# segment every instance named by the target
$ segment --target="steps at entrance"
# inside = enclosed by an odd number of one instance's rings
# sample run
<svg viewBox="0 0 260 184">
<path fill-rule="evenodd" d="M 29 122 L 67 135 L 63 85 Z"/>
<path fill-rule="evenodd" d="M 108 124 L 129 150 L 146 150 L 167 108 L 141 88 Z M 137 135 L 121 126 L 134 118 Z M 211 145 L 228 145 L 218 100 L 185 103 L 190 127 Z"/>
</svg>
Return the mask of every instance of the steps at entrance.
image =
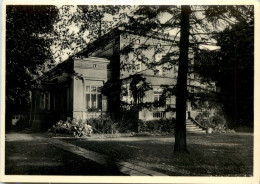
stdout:
<svg viewBox="0 0 260 184">
<path fill-rule="evenodd" d="M 193 120 L 189 119 L 187 119 L 186 122 L 186 131 L 187 133 L 198 134 L 206 134 L 206 130 L 204 130 L 193 122 Z"/>
</svg>

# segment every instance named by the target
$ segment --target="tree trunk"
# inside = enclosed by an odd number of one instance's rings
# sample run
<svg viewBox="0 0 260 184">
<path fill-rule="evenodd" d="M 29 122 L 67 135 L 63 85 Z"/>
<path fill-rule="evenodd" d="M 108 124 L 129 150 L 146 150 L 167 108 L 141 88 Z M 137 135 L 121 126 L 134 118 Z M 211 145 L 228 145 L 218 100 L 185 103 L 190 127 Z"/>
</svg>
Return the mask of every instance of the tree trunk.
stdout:
<svg viewBox="0 0 260 184">
<path fill-rule="evenodd" d="M 181 22 L 180 41 L 179 45 L 180 51 L 179 63 L 178 76 L 177 83 L 176 104 L 176 117 L 175 134 L 175 138 L 174 153 L 179 153 L 188 152 L 187 148 L 186 137 L 186 112 L 187 90 L 187 83 L 188 61 L 189 39 L 189 30 L 190 26 L 189 21 L 191 10 L 190 6 L 181 6 Z"/>
</svg>

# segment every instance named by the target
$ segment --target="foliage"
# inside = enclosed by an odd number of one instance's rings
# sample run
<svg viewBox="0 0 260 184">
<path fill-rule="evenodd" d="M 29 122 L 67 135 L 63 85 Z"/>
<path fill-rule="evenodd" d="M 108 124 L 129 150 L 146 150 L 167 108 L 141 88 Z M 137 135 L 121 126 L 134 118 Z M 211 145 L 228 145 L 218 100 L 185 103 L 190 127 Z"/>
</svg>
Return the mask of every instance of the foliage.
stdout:
<svg viewBox="0 0 260 184">
<path fill-rule="evenodd" d="M 93 132 L 96 133 L 101 133 L 105 134 L 109 133 L 109 134 L 118 132 L 116 130 L 116 123 L 111 118 L 108 114 L 104 114 L 106 115 L 100 115 L 100 116 L 96 118 L 92 118 L 88 120 L 87 119 L 88 124 L 92 126 L 93 128 Z"/>
<path fill-rule="evenodd" d="M 139 127 L 138 127 L 140 132 L 158 133 L 174 133 L 175 125 L 175 119 L 173 118 L 171 119 L 162 119 L 146 121 L 139 121 Z"/>
<path fill-rule="evenodd" d="M 130 76 L 132 79 L 130 85 L 130 89 L 134 99 L 134 103 L 137 104 L 141 103 L 143 98 L 144 96 L 145 98 L 145 92 L 151 89 L 152 89 L 149 84 L 149 83 L 146 82 L 146 78 L 145 78 L 139 74 Z"/>
<path fill-rule="evenodd" d="M 139 112 L 137 107 L 135 106 L 134 106 L 129 109 L 126 109 L 122 108 L 120 114 L 120 119 L 121 120 L 117 121 L 117 128 L 119 132 L 123 133 L 128 132 L 126 133 L 133 132 L 138 132 L 138 126 L 140 121 L 138 117 L 138 112 Z"/>
<path fill-rule="evenodd" d="M 129 6 L 123 5 L 114 6 L 108 5 L 107 6 L 103 5 L 98 6 L 96 5 L 77 5 L 79 6 L 71 5 L 62 5 L 59 9 L 58 17 L 55 22 L 54 27 L 54 31 L 51 35 L 54 41 L 51 47 L 53 48 L 53 54 L 56 60 L 62 61 L 67 58 L 63 56 L 69 57 L 85 49 L 87 44 L 92 43 L 92 42 L 112 29 L 113 26 L 121 20 L 122 16 L 121 10 L 129 9 Z"/>
<path fill-rule="evenodd" d="M 203 126 L 208 128 L 211 127 L 209 120 L 209 112 L 207 111 L 203 111 L 203 112 L 198 114 L 195 118 L 195 120 L 201 124 Z"/>
<path fill-rule="evenodd" d="M 92 132 L 93 131 L 91 126 L 86 122 L 84 122 L 81 120 L 73 119 L 69 118 L 65 121 L 61 121 L 63 120 L 58 121 L 52 128 L 48 130 L 48 132 L 52 132 L 56 134 L 58 133 L 63 134 L 69 134 L 75 136 L 75 137 L 90 136 Z"/>
<path fill-rule="evenodd" d="M 54 125 L 53 126 L 52 128 L 47 131 L 51 132 L 56 133 L 66 134 L 70 134 L 71 132 L 71 122 L 65 121 L 65 122 L 61 120 L 59 121 Z"/>
<path fill-rule="evenodd" d="M 155 36 L 159 38 L 163 33 L 167 33 L 169 29 L 176 31 L 169 50 L 159 62 L 147 66 L 147 68 L 155 68 L 156 65 L 169 64 L 171 65 L 178 64 L 179 66 L 178 80 L 176 93 L 177 101 L 176 108 L 177 110 L 176 115 L 177 121 L 176 132 L 177 138 L 175 143 L 179 145 L 179 152 L 186 151 L 185 119 L 186 113 L 186 102 L 188 97 L 187 92 L 187 81 L 188 67 L 191 66 L 190 61 L 191 52 L 200 53 L 200 43 L 212 42 L 210 35 L 213 30 L 217 30 L 217 26 L 222 20 L 226 23 L 218 27 L 224 28 L 229 26 L 235 21 L 229 21 L 233 18 L 240 21 L 247 20 L 248 14 L 253 15 L 252 6 L 140 6 L 127 16 L 128 21 L 123 25 L 129 30 L 133 30 L 135 34 L 143 35 L 149 38 Z M 108 23 L 103 26 L 102 23 L 105 13 L 109 12 L 113 15 L 120 12 L 121 7 L 114 7 L 83 6 L 81 10 L 76 10 L 84 13 L 69 17 L 65 17 L 66 21 L 56 25 L 58 29 L 54 32 L 53 38 L 59 41 L 54 44 L 57 49 L 60 45 L 64 50 L 67 47 L 77 47 L 81 48 L 82 44 L 81 40 L 83 40 L 81 36 L 85 36 L 85 41 L 88 43 L 102 35 L 101 31 L 106 32 L 107 28 L 110 29 L 113 22 Z M 116 109 L 112 117 L 113 118 L 120 113 L 119 108 L 120 104 L 118 100 L 110 101 L 114 98 L 120 99 L 117 97 L 121 88 L 117 88 L 109 91 L 116 92 L 117 96 L 110 95 L 109 104 L 115 104 L 108 109 Z M 148 45 L 134 50 L 134 56 L 137 56 L 137 60 L 148 64 L 146 56 L 140 51 L 149 49 Z M 66 26 L 70 26 L 74 20 L 80 29 L 77 35 Z M 24 37 L 21 33 L 28 32 L 18 27 L 10 30 L 16 30 L 20 38 L 28 39 L 28 35 Z M 36 53 L 35 57 L 17 57 L 25 60 L 33 58 L 33 61 L 37 61 L 38 53 L 32 50 L 28 53 Z M 9 82 L 7 85 L 8 88 L 19 94 L 26 94 L 17 88 L 8 87 L 13 84 Z M 64 11 L 66 15 L 70 16 L 70 11 L 69 6 L 62 6 L 60 11 Z M 22 73 L 17 72 L 17 77 L 29 68 L 23 67 L 16 67 L 14 64 L 12 68 L 22 70 Z M 129 45 L 122 53 L 126 54 L 133 51 Z M 165 13 L 171 14 L 169 20 L 162 20 L 161 17 L 164 17 Z M 120 78 L 119 75 L 112 72 L 113 80 Z M 114 62 L 117 67 L 122 68 L 121 63 Z M 241 32 L 243 37 L 247 37 L 247 32 Z M 18 42 L 23 45 L 18 47 L 26 48 L 23 42 Z M 15 52 L 9 52 L 9 55 L 16 56 Z M 33 34 L 29 31 L 29 35 L 38 35 L 37 31 Z M 160 53 L 162 49 L 157 49 L 154 53 Z M 11 76 L 16 71 L 8 71 Z M 22 86 L 25 81 L 18 80 Z M 101 39 L 106 45 L 108 40 Z M 36 49 L 37 41 L 36 44 L 29 44 L 29 46 L 33 45 Z M 252 39 L 248 41 L 252 46 Z M 28 21 L 23 20 L 21 25 Z M 238 112 L 243 114 L 243 109 Z M 18 18 L 24 16 L 18 14 Z M 242 54 L 244 50 L 237 52 Z M 136 94 L 135 99 L 140 98 Z M 10 41 L 16 40 L 11 37 Z M 223 50 L 224 54 L 230 55 Z M 27 75 L 29 79 L 30 82 L 31 76 Z M 40 18 L 38 23 L 42 23 Z M 136 90 L 135 86 L 131 89 Z M 79 40 L 76 36 L 80 36 Z M 32 86 L 30 84 L 24 86 Z M 106 37 L 109 39 L 112 37 Z M 14 76 L 15 81 L 17 81 Z"/>
<path fill-rule="evenodd" d="M 227 128 L 227 123 L 224 117 L 220 115 L 216 115 L 218 114 L 215 115 L 211 117 L 210 117 L 209 121 L 211 124 L 212 129 L 213 127 L 214 132 L 225 132 L 225 131 Z"/>
<path fill-rule="evenodd" d="M 139 132 L 139 133 L 143 132 L 156 133 L 174 133 L 175 119 L 163 119 L 147 121 L 140 120 L 137 118 L 135 118 L 136 114 L 136 112 L 130 111 L 126 111 L 119 122 L 112 119 L 109 115 L 102 115 L 96 118 L 92 118 L 88 120 L 87 119 L 88 124 L 92 126 L 93 128 L 93 132 L 96 133 L 110 134 L 119 132 L 122 133 Z"/>
<path fill-rule="evenodd" d="M 217 35 L 214 36 L 221 48 L 219 51 L 211 52 L 205 51 L 200 53 L 196 58 L 197 61 L 195 69 L 204 79 L 208 79 L 216 82 L 219 92 L 215 99 L 216 99 L 222 104 L 222 108 L 228 121 L 229 127 L 233 127 L 242 125 L 253 126 L 253 109 L 254 63 L 254 32 L 253 15 L 250 15 L 250 18 L 246 21 L 240 22 L 226 29 Z"/>
<path fill-rule="evenodd" d="M 16 129 L 22 129 L 26 127 L 26 123 L 27 125 L 30 120 L 28 116 L 22 116 L 17 122 L 15 126 Z"/>
<path fill-rule="evenodd" d="M 171 65 L 178 64 L 178 73 L 176 93 L 176 134 L 175 151 L 180 152 L 187 151 L 185 130 L 186 112 L 186 103 L 189 96 L 187 89 L 187 76 L 189 73 L 188 68 L 191 67 L 190 71 L 193 71 L 190 57 L 195 53 L 201 53 L 200 45 L 207 42 L 211 43 L 214 41 L 211 36 L 214 30 L 219 31 L 224 28 L 228 27 L 233 24 L 238 20 L 247 20 L 247 14 L 252 15 L 252 6 L 139 6 L 133 13 L 132 15 L 128 15 L 129 22 L 123 24 L 127 30 L 134 30 L 134 33 L 143 36 L 150 38 L 156 36 L 160 37 L 160 33 L 168 32 L 169 28 L 176 31 L 175 37 L 169 50 L 160 61 L 152 66 L 161 65 L 167 63 Z M 125 55 L 129 53 L 133 53 L 135 59 L 147 65 L 147 68 L 151 68 L 152 65 L 147 64 L 147 57 L 141 54 L 141 50 L 146 51 L 150 46 L 140 47 L 137 49 L 131 49 L 131 44 L 125 47 L 121 52 Z M 164 17 L 165 13 L 167 13 L 171 15 L 168 20 L 163 20 L 159 17 Z M 120 68 L 126 69 L 124 59 Z M 163 52 L 159 49 L 155 49 L 155 53 Z M 179 49 L 171 49 L 176 47 L 177 44 Z M 125 60 L 130 59 L 126 55 Z M 133 67 L 130 62 L 130 68 Z"/>
<path fill-rule="evenodd" d="M 35 79 L 46 60 L 51 60 L 51 55 L 50 48 L 51 40 L 44 36 L 47 33 L 51 32 L 53 22 L 57 14 L 57 9 L 53 6 L 42 6 L 34 5 L 36 6 L 16 5 L 7 5 L 6 8 L 6 76 L 6 114 L 8 115 L 14 113 L 20 114 L 24 112 L 25 107 L 28 107 L 30 96 L 30 91 L 36 84 L 34 80 Z"/>
<path fill-rule="evenodd" d="M 86 122 L 81 121 L 83 120 L 79 120 L 73 119 L 71 122 L 71 131 L 72 133 L 75 137 L 90 136 L 93 131 L 92 128 L 93 127 Z"/>
<path fill-rule="evenodd" d="M 106 96 L 107 96 L 108 104 L 107 110 L 112 118 L 116 120 L 118 119 L 118 115 L 120 115 L 120 100 L 121 88 L 122 82 L 123 81 L 112 78 L 113 79 L 109 79 L 103 86 L 101 90 L 102 94 Z"/>
<path fill-rule="evenodd" d="M 140 124 L 141 120 L 135 119 L 123 119 L 117 122 L 117 124 L 116 129 L 117 127 L 118 132 L 123 133 L 138 132 L 138 127 Z"/>
<path fill-rule="evenodd" d="M 206 110 L 196 116 L 195 120 L 197 121 L 203 126 L 207 128 L 212 128 L 213 132 L 223 133 L 229 131 L 227 126 L 227 122 L 224 116 L 220 111 L 216 111 L 216 113 L 212 116 L 208 116 L 211 114 Z"/>
</svg>

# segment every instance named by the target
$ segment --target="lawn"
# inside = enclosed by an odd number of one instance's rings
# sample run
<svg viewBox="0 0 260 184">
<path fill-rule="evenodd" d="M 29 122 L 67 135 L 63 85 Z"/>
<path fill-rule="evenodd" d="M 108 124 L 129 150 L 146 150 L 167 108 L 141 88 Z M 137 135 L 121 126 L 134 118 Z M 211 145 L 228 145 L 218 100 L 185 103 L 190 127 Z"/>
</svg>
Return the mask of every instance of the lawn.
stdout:
<svg viewBox="0 0 260 184">
<path fill-rule="evenodd" d="M 218 134 L 196 135 L 187 135 L 188 148 L 190 152 L 189 154 L 175 155 L 173 154 L 174 140 L 173 136 L 136 137 L 105 139 L 63 139 L 63 140 L 81 147 L 100 153 L 108 155 L 112 160 L 119 161 L 125 161 L 173 176 L 253 176 L 253 134 L 231 133 L 229 134 Z"/>
<path fill-rule="evenodd" d="M 85 159 L 77 155 L 56 147 L 45 142 L 37 141 L 33 140 L 27 141 L 24 140 L 20 141 L 6 141 L 5 174 L 8 175 L 71 175 L 75 176 L 80 175 L 96 175 L 106 176 L 117 175 L 124 175 L 118 171 L 105 169 L 104 167 L 91 160 Z"/>
</svg>

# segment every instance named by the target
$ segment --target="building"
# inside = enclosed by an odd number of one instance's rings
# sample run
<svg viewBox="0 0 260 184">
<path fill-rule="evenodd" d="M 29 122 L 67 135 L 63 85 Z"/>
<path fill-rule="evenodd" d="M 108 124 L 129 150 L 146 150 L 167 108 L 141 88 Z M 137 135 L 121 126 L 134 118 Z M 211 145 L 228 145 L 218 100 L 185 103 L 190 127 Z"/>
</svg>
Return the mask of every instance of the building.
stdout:
<svg viewBox="0 0 260 184">
<path fill-rule="evenodd" d="M 139 36 L 127 31 L 119 29 L 115 29 L 90 45 L 82 52 L 55 67 L 41 77 L 41 90 L 35 92 L 32 99 L 31 114 L 31 126 L 35 129 L 46 129 L 59 120 L 69 117 L 80 119 L 87 119 L 101 115 L 102 113 L 106 113 L 109 109 L 116 110 L 114 104 L 120 101 L 126 104 L 132 105 L 136 102 L 130 89 L 134 76 L 142 76 L 150 87 L 144 94 L 138 103 L 153 103 L 160 100 L 164 90 L 163 86 L 167 86 L 172 89 L 176 85 L 178 68 L 177 64 L 173 63 L 174 55 L 171 59 L 171 63 L 166 57 L 166 54 L 177 49 L 176 45 L 177 41 L 164 35 Z M 175 117 L 175 111 L 166 111 L 167 108 L 175 109 L 175 95 L 169 95 L 161 105 L 150 108 L 144 108 L 136 113 L 139 119 L 146 120 Z M 112 90 L 112 96 L 109 97 L 102 94 L 101 89 L 107 81 L 120 81 L 119 93 L 115 93 L 116 90 Z M 192 108 L 191 102 L 187 102 L 187 116 L 196 116 L 197 110 Z M 191 73 L 189 77 L 188 85 L 192 86 L 195 82 L 195 76 Z M 195 85 L 205 88 L 201 83 Z M 111 98 L 117 99 L 114 102 Z M 190 56 L 192 62 L 192 53 Z"/>
<path fill-rule="evenodd" d="M 32 129 L 45 129 L 51 126 L 55 122 L 62 119 L 66 119 L 67 117 L 71 117 L 81 119 L 85 119 L 97 116 L 106 111 L 106 99 L 102 95 L 100 89 L 109 77 L 110 71 L 106 68 L 109 63 L 108 59 L 91 57 L 84 59 L 69 59 L 54 68 L 41 77 L 41 86 L 40 90 L 34 92 L 32 99 L 31 112 L 30 117 Z"/>
</svg>

